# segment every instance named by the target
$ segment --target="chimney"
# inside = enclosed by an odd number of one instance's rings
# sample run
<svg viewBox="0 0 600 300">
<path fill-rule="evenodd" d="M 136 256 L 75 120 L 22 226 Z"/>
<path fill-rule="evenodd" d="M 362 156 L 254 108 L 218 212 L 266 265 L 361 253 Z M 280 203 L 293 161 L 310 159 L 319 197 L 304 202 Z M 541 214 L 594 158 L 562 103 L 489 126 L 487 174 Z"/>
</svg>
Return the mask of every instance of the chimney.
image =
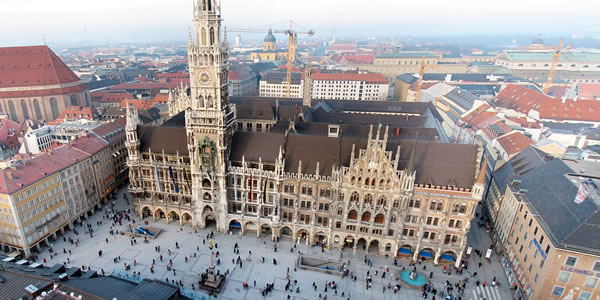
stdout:
<svg viewBox="0 0 600 300">
<path fill-rule="evenodd" d="M 14 177 L 13 172 L 7 172 L 7 176 L 10 180 L 14 180 Z"/>
</svg>

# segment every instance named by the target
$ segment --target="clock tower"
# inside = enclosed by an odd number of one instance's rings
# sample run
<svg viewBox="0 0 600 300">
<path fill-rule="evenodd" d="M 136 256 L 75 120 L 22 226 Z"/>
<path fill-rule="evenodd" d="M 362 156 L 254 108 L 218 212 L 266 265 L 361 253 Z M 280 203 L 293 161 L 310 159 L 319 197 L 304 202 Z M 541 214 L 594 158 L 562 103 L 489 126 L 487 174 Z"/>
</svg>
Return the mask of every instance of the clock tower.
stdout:
<svg viewBox="0 0 600 300">
<path fill-rule="evenodd" d="M 229 153 L 230 143 L 235 127 L 235 108 L 229 104 L 228 91 L 228 59 L 226 38 L 221 39 L 221 28 L 220 3 L 216 0 L 197 0 L 194 4 L 194 32 L 190 34 L 188 45 L 188 57 L 190 76 L 189 107 L 185 113 L 187 140 L 191 166 L 192 182 L 192 198 L 195 203 L 196 211 L 194 216 L 201 227 L 205 226 L 207 221 L 214 220 L 217 225 L 217 230 L 222 232 L 226 231 L 227 213 L 226 186 L 226 164 Z"/>
</svg>

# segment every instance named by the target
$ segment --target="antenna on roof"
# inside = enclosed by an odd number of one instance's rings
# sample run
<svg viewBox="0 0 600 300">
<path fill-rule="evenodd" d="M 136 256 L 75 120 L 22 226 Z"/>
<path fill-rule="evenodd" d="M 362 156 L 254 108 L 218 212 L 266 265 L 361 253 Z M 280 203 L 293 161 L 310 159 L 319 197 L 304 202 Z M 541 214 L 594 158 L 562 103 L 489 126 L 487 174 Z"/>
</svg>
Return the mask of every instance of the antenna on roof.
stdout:
<svg viewBox="0 0 600 300">
<path fill-rule="evenodd" d="M 42 32 L 43 42 L 45 46 L 47 46 L 46 39 L 45 40 L 45 36 Z"/>
</svg>

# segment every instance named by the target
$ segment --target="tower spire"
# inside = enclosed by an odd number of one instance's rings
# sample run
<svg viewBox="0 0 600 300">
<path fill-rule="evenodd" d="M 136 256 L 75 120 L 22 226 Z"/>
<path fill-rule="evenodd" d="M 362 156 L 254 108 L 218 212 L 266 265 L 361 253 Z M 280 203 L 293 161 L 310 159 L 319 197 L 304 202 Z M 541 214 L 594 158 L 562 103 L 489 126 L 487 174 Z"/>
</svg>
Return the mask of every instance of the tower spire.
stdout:
<svg viewBox="0 0 600 300">
<path fill-rule="evenodd" d="M 312 97 L 311 93 L 312 89 L 312 77 L 311 60 L 310 53 L 309 51 L 307 59 L 308 61 L 305 69 L 304 76 L 304 80 L 303 101 L 303 106 L 311 107 Z"/>
<path fill-rule="evenodd" d="M 412 147 L 409 161 L 408 165 L 406 169 L 407 173 L 411 174 L 414 172 L 415 168 L 415 164 L 416 146 L 417 140 L 415 139 L 412 145 Z"/>
</svg>

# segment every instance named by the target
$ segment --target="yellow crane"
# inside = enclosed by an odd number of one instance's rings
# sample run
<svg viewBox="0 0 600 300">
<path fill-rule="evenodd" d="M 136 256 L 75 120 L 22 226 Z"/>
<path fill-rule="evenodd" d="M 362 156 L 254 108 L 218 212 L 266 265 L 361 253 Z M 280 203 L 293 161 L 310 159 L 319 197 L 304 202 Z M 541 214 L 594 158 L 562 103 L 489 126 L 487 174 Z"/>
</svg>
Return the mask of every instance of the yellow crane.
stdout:
<svg viewBox="0 0 600 300">
<path fill-rule="evenodd" d="M 543 90 L 545 94 L 547 94 L 549 89 L 552 85 L 553 80 L 560 57 L 560 55 L 564 42 L 562 38 L 557 48 L 554 53 L 553 60 L 548 76 L 546 83 L 543 86 Z"/>
<path fill-rule="evenodd" d="M 265 33 L 267 33 L 270 31 L 273 33 L 282 33 L 288 35 L 288 44 L 287 63 L 286 86 L 286 97 L 291 97 L 291 82 L 292 66 L 295 61 L 296 57 L 297 34 L 306 34 L 311 37 L 315 32 L 311 29 L 301 32 L 295 31 L 293 28 L 293 24 L 299 25 L 290 20 L 289 29 L 278 30 L 246 29 L 228 29 L 228 31 L 233 32 Z"/>
<path fill-rule="evenodd" d="M 424 71 L 425 73 L 425 68 L 431 68 L 438 69 L 439 67 L 434 64 L 427 64 L 426 62 L 426 58 L 427 57 L 423 56 L 420 64 L 419 75 L 416 88 L 415 101 L 418 102 L 419 100 L 422 85 L 423 81 Z"/>
</svg>

